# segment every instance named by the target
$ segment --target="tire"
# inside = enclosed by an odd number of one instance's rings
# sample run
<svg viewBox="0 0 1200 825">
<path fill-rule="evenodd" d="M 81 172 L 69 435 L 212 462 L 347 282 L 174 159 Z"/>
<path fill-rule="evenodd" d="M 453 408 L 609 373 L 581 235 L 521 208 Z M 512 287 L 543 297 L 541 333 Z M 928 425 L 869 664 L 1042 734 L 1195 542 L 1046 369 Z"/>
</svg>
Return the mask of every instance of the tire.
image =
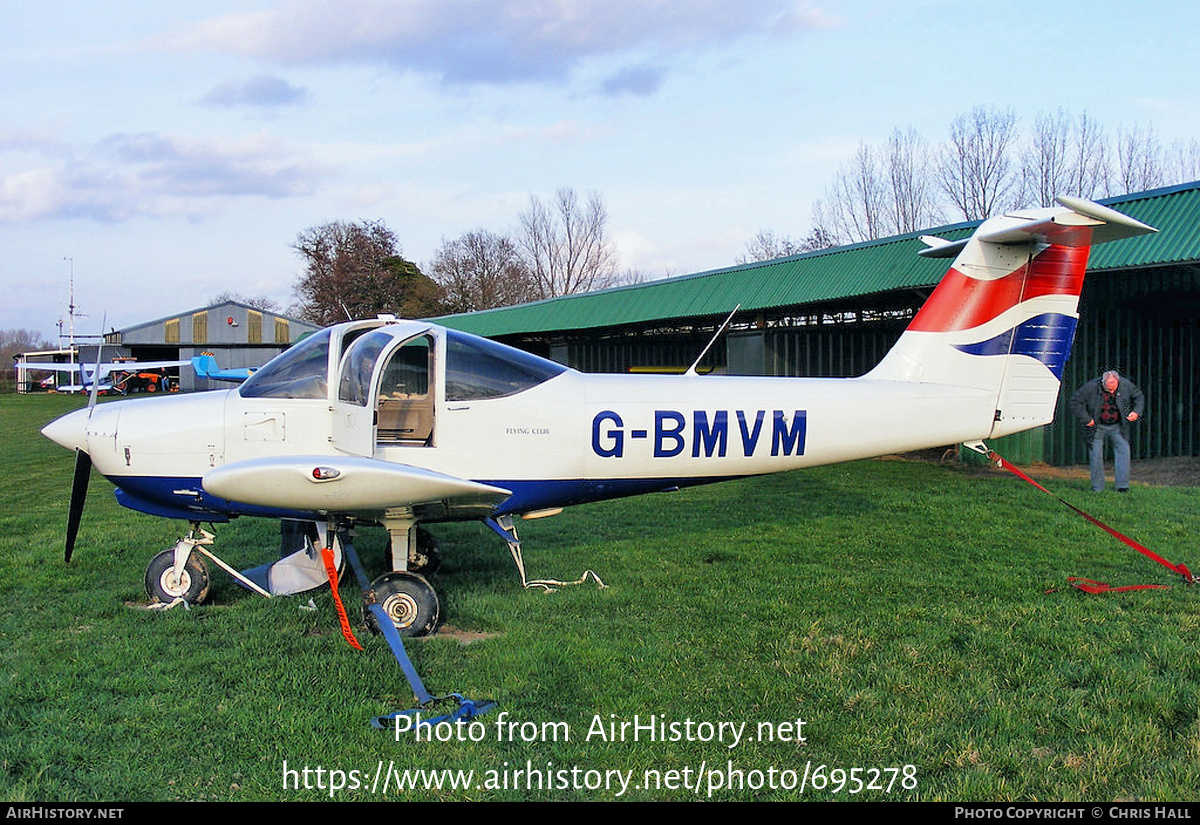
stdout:
<svg viewBox="0 0 1200 825">
<path fill-rule="evenodd" d="M 374 632 L 379 632 L 374 613 L 368 608 L 371 603 L 380 605 L 391 620 L 401 636 L 416 637 L 428 635 L 436 631 L 440 617 L 440 605 L 436 592 L 422 576 L 405 572 L 394 572 L 381 576 L 373 581 L 363 612 L 368 625 Z"/>
<path fill-rule="evenodd" d="M 174 573 L 174 549 L 168 549 L 155 556 L 148 565 L 145 577 L 146 592 L 152 603 L 169 604 L 179 597 L 189 604 L 204 604 L 209 598 L 211 581 L 206 564 L 196 553 L 191 553 L 178 580 Z"/>
</svg>

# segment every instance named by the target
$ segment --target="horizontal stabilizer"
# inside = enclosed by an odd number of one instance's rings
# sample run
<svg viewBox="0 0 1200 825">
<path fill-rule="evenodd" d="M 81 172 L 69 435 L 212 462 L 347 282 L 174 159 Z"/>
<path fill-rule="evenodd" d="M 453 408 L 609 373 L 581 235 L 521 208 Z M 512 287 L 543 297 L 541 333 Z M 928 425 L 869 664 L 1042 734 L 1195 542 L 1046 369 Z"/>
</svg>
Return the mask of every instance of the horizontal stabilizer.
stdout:
<svg viewBox="0 0 1200 825">
<path fill-rule="evenodd" d="M 981 242 L 999 244 L 1022 244 L 1035 241 L 1066 246 L 1089 246 L 1139 235 L 1153 233 L 1157 230 L 1114 210 L 1082 199 L 1063 196 L 1056 200 L 1068 210 L 1039 210 L 1011 213 L 1005 216 L 1009 220 L 999 228 L 991 231 L 978 231 L 975 237 Z M 1081 227 L 1091 229 L 1090 233 L 1080 232 Z"/>
<path fill-rule="evenodd" d="M 220 369 L 214 356 L 210 352 L 191 358 L 191 364 L 197 377 L 238 383 L 246 380 L 255 370 L 250 368 Z"/>
<path fill-rule="evenodd" d="M 1101 243 L 1144 234 L 1156 233 L 1158 230 L 1108 207 L 1082 199 L 1066 196 L 1061 196 L 1056 199 L 1060 204 L 1082 215 L 1101 221 L 1105 224 L 1105 229 L 1093 232 L 1093 243 Z"/>
<path fill-rule="evenodd" d="M 930 258 L 954 258 L 965 247 L 970 238 L 965 238 L 958 241 L 948 241 L 934 236 L 924 235 L 919 238 L 928 248 L 917 251 L 919 256 Z"/>
</svg>

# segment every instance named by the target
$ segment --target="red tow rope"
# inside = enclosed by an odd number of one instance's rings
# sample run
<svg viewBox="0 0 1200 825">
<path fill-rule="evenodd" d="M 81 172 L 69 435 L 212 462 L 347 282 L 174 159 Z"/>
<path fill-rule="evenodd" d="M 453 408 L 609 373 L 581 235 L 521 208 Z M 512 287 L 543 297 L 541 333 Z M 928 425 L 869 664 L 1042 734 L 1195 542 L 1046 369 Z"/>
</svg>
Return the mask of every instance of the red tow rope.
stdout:
<svg viewBox="0 0 1200 825">
<path fill-rule="evenodd" d="M 323 545 L 320 549 L 323 562 L 331 587 L 331 591 L 343 636 L 351 646 L 359 650 L 363 650 L 362 646 L 357 640 L 351 628 L 347 613 L 340 597 L 338 586 L 338 577 L 332 549 Z"/>
<path fill-rule="evenodd" d="M 996 463 L 998 467 L 1005 469 L 1042 491 L 1048 494 L 1079 515 L 1145 556 L 1155 561 L 1183 577 L 1188 585 L 1194 584 L 1194 577 L 1183 563 L 1173 564 L 1140 543 L 1132 539 L 1052 493 L 1047 489 L 1000 456 L 993 450 L 989 450 L 987 454 L 989 459 Z M 1122 592 L 1131 590 L 1152 589 L 1166 589 L 1168 585 L 1136 585 L 1113 587 L 1107 584 L 1077 577 L 1071 577 L 1068 581 L 1072 586 L 1089 593 Z"/>
</svg>

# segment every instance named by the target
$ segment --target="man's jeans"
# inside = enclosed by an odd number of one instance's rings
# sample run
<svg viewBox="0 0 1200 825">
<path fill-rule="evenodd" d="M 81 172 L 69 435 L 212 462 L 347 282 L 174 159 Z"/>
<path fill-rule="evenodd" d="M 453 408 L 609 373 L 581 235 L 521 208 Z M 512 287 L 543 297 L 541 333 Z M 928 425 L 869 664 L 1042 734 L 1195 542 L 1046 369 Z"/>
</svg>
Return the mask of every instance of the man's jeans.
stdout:
<svg viewBox="0 0 1200 825">
<path fill-rule="evenodd" d="M 1115 469 L 1115 485 L 1118 490 L 1128 489 L 1130 476 L 1130 445 L 1122 433 L 1120 424 L 1096 425 L 1090 453 L 1090 474 L 1092 491 L 1100 492 L 1105 489 L 1104 450 L 1106 440 L 1112 440 Z"/>
</svg>

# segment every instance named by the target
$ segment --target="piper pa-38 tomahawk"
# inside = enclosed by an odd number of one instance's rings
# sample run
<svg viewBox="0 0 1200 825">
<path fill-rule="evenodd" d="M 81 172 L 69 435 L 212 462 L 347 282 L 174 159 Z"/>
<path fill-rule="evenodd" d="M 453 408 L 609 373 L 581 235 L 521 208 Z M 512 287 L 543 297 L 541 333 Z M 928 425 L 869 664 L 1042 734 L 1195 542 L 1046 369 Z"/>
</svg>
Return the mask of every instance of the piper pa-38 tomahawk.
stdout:
<svg viewBox="0 0 1200 825">
<path fill-rule="evenodd" d="M 67 557 L 71 554 L 91 466 L 116 485 L 119 503 L 144 513 L 190 521 L 193 535 L 154 561 L 146 580 L 152 596 L 198 600 L 207 592 L 207 574 L 196 548 L 212 540 L 198 525 L 246 515 L 313 522 L 322 545 L 354 523 L 382 524 L 392 536 L 394 569 L 375 579 L 366 598 L 383 606 L 402 632 L 417 636 L 437 627 L 438 596 L 418 571 L 423 555 L 417 523 L 482 518 L 519 550 L 511 520 L 579 503 L 996 437 L 1050 423 L 1077 322 L 1077 306 L 1091 245 L 1156 231 L 1110 208 L 1063 197 L 1058 207 L 1012 213 L 988 220 L 963 242 L 926 238 L 925 256 L 955 258 L 949 270 L 893 348 L 875 369 L 860 378 L 820 379 L 682 375 L 588 375 L 497 343 L 422 321 L 385 318 L 341 324 L 321 331 L 271 361 L 234 390 L 89 406 L 50 423 L 42 433 L 78 454 L 68 522 Z"/>
<path fill-rule="evenodd" d="M 66 363 L 22 363 L 21 368 L 30 371 L 47 371 L 71 376 L 72 383 L 53 387 L 59 392 L 78 393 L 90 392 L 92 384 L 96 382 L 100 395 L 115 391 L 126 393 L 139 382 L 149 392 L 155 392 L 164 386 L 167 378 L 161 371 L 172 368 L 192 367 L 197 377 L 236 383 L 243 381 L 253 373 L 252 369 L 220 369 L 214 356 L 210 352 L 185 360 L 143 362 L 134 360 L 124 360 L 98 364 Z M 74 383 L 75 379 L 80 377 L 83 383 Z"/>
</svg>

